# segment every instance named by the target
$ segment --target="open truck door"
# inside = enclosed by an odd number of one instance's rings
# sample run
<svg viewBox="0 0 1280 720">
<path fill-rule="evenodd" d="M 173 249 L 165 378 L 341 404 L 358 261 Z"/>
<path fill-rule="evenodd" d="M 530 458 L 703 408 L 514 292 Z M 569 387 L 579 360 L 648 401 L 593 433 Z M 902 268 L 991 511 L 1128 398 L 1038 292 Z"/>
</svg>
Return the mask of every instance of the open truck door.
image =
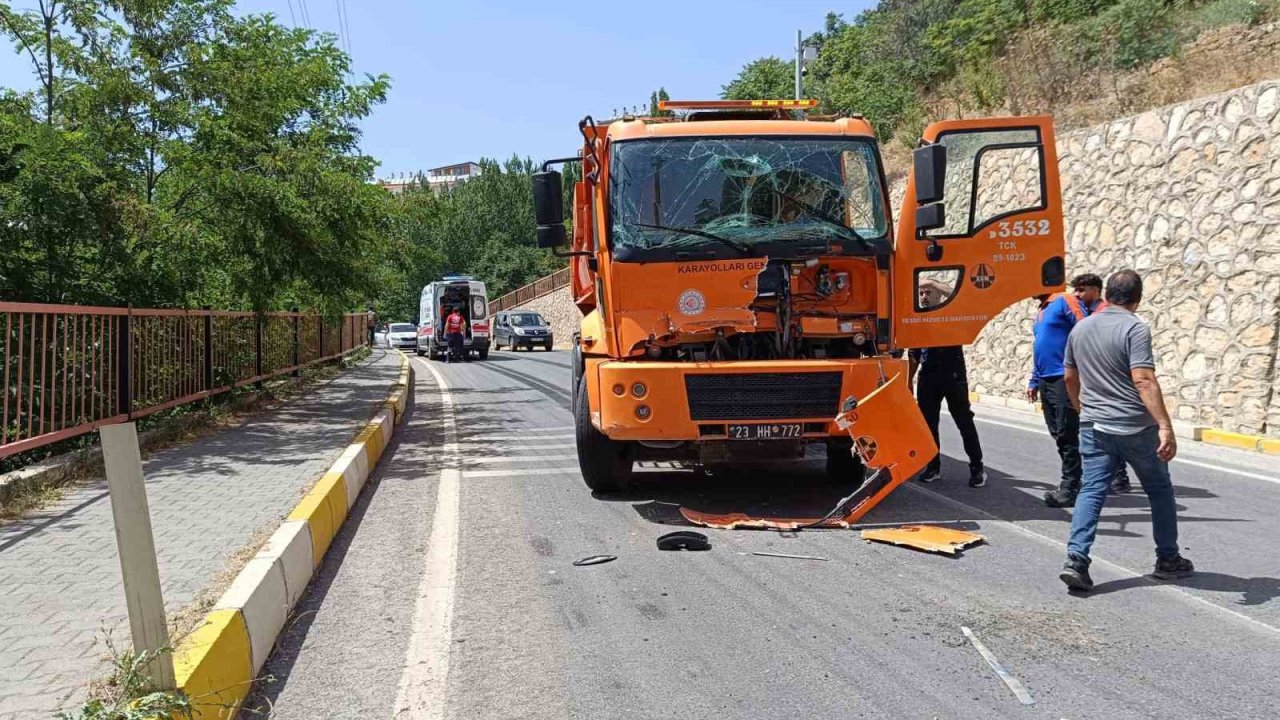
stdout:
<svg viewBox="0 0 1280 720">
<path fill-rule="evenodd" d="M 929 125 L 922 135 L 903 200 L 894 259 L 892 290 L 893 344 L 897 347 L 919 348 L 970 344 L 992 317 L 1019 300 L 1065 288 L 1065 251 L 1061 194 L 1052 122 L 1048 116 L 945 121 Z"/>
</svg>

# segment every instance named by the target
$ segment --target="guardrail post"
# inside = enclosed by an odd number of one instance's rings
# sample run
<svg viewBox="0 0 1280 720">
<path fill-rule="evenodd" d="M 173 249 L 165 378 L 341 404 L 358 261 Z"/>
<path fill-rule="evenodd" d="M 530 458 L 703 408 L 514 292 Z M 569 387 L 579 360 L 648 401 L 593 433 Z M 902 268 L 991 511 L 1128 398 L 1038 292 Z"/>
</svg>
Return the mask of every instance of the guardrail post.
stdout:
<svg viewBox="0 0 1280 720">
<path fill-rule="evenodd" d="M 213 347 L 213 316 L 211 306 L 205 305 L 203 309 L 205 313 L 203 327 L 204 343 L 203 347 L 204 363 L 204 391 L 211 392 L 214 388 Z"/>
<path fill-rule="evenodd" d="M 164 604 L 135 423 L 128 422 L 100 428 L 100 434 L 106 475 L 134 651 L 138 654 L 148 653 L 146 688 L 152 690 L 173 689 L 176 685 L 172 654 L 164 651 L 170 645 Z"/>
<path fill-rule="evenodd" d="M 118 326 L 118 336 L 116 340 L 119 350 L 117 359 L 117 399 L 118 413 L 130 418 L 132 411 L 132 403 L 133 391 L 131 379 L 131 307 L 120 319 Z"/>
<path fill-rule="evenodd" d="M 294 369 L 292 373 L 293 377 L 301 377 L 300 363 L 300 326 L 299 309 L 295 306 L 291 311 L 293 314 L 293 347 L 292 362 Z"/>
<path fill-rule="evenodd" d="M 255 348 L 256 352 L 255 365 L 255 376 L 260 378 L 263 374 L 264 366 L 264 354 L 263 350 L 264 330 L 264 315 L 261 311 L 255 314 Z M 261 389 L 262 385 L 261 378 L 255 382 L 255 389 Z"/>
</svg>

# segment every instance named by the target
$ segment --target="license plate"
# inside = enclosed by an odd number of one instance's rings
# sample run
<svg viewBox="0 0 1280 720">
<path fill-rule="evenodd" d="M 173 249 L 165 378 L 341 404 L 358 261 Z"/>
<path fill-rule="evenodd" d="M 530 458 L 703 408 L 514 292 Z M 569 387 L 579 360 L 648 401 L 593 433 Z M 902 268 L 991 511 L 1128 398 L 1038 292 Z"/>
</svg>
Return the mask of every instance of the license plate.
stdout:
<svg viewBox="0 0 1280 720">
<path fill-rule="evenodd" d="M 783 439 L 794 439 L 802 437 L 802 423 L 772 423 L 770 424 L 730 424 L 727 428 L 729 438 L 735 440 L 760 440 Z"/>
</svg>

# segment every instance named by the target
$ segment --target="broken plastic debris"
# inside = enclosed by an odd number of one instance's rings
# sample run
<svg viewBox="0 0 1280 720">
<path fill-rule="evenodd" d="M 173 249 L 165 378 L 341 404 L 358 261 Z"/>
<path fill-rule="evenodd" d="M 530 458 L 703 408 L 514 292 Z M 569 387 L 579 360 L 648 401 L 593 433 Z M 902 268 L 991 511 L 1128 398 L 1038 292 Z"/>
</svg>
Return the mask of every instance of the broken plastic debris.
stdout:
<svg viewBox="0 0 1280 720">
<path fill-rule="evenodd" d="M 964 531 L 941 527 L 921 525 L 906 525 L 900 527 L 862 530 L 861 536 L 864 540 L 882 542 L 911 547 L 928 552 L 934 552 L 956 556 L 961 550 L 985 540 L 984 536 Z"/>
<path fill-rule="evenodd" d="M 586 566 L 606 563 L 617 559 L 616 556 L 608 555 L 594 555 L 574 561 L 572 565 L 579 566 Z"/>
<path fill-rule="evenodd" d="M 828 561 L 828 558 L 816 556 L 794 554 L 778 553 L 759 551 L 752 551 L 752 555 L 783 558 L 807 560 Z"/>
</svg>

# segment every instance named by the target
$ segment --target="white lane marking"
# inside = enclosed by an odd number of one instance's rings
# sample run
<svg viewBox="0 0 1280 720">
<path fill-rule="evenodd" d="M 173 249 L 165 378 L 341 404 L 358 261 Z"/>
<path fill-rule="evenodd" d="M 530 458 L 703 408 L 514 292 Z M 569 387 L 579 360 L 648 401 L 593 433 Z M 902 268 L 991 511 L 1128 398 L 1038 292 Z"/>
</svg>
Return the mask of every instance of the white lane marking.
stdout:
<svg viewBox="0 0 1280 720">
<path fill-rule="evenodd" d="M 464 478 L 514 477 L 536 475 L 577 475 L 580 471 L 580 467 L 574 466 L 572 467 L 561 467 L 521 469 L 477 470 L 463 470 Z"/>
<path fill-rule="evenodd" d="M 554 434 L 532 435 L 513 435 L 491 436 L 475 436 L 467 439 L 467 443 L 482 442 L 515 441 L 544 440 L 542 439 L 552 440 L 567 439 L 574 438 L 575 434 L 571 432 L 559 432 Z"/>
<path fill-rule="evenodd" d="M 1231 616 L 1257 628 L 1264 629 L 1270 633 L 1280 635 L 1280 628 L 1276 627 L 1193 594 L 1174 585 L 1158 582 L 1118 564 L 1093 555 L 1091 559 L 1093 563 L 1103 565 L 1127 576 L 1144 579 L 1155 589 L 1173 593 L 1185 599 L 1208 607 Z M 903 486 L 913 491 L 918 492 L 1007 526 L 1021 533 L 1056 547 L 1065 552 L 1066 543 L 1042 534 L 1013 521 L 1006 520 L 982 509 L 911 482 Z"/>
<path fill-rule="evenodd" d="M 1280 477 L 1269 476 L 1261 474 L 1179 457 L 1175 457 L 1172 462 L 1185 464 L 1211 470 L 1233 474 L 1275 484 L 1280 484 Z M 1047 436 L 1047 432 L 1039 428 L 980 417 L 975 414 L 975 421 Z M 943 414 L 949 415 L 949 412 L 943 411 Z"/>
<path fill-rule="evenodd" d="M 539 451 L 551 449 L 565 449 L 576 448 L 576 443 L 552 443 L 548 444 L 528 445 L 513 446 L 507 445 L 502 446 L 502 450 L 535 451 Z M 471 442 L 460 443 L 460 447 L 488 450 L 493 450 L 492 444 L 488 442 L 481 443 Z"/>
<path fill-rule="evenodd" d="M 478 458 L 468 458 L 468 464 L 483 464 L 536 461 L 541 460 L 570 460 L 578 458 L 576 454 L 563 454 L 561 455 L 534 455 L 512 456 L 494 456 Z"/>
<path fill-rule="evenodd" d="M 395 717 L 417 720 L 438 720 L 445 717 L 448 681 L 459 528 L 460 474 L 454 406 L 447 382 L 432 364 L 418 360 L 434 377 L 440 391 L 445 439 L 436 501 L 422 577 L 418 587 L 411 633 L 403 670 L 398 684 Z"/>
</svg>

